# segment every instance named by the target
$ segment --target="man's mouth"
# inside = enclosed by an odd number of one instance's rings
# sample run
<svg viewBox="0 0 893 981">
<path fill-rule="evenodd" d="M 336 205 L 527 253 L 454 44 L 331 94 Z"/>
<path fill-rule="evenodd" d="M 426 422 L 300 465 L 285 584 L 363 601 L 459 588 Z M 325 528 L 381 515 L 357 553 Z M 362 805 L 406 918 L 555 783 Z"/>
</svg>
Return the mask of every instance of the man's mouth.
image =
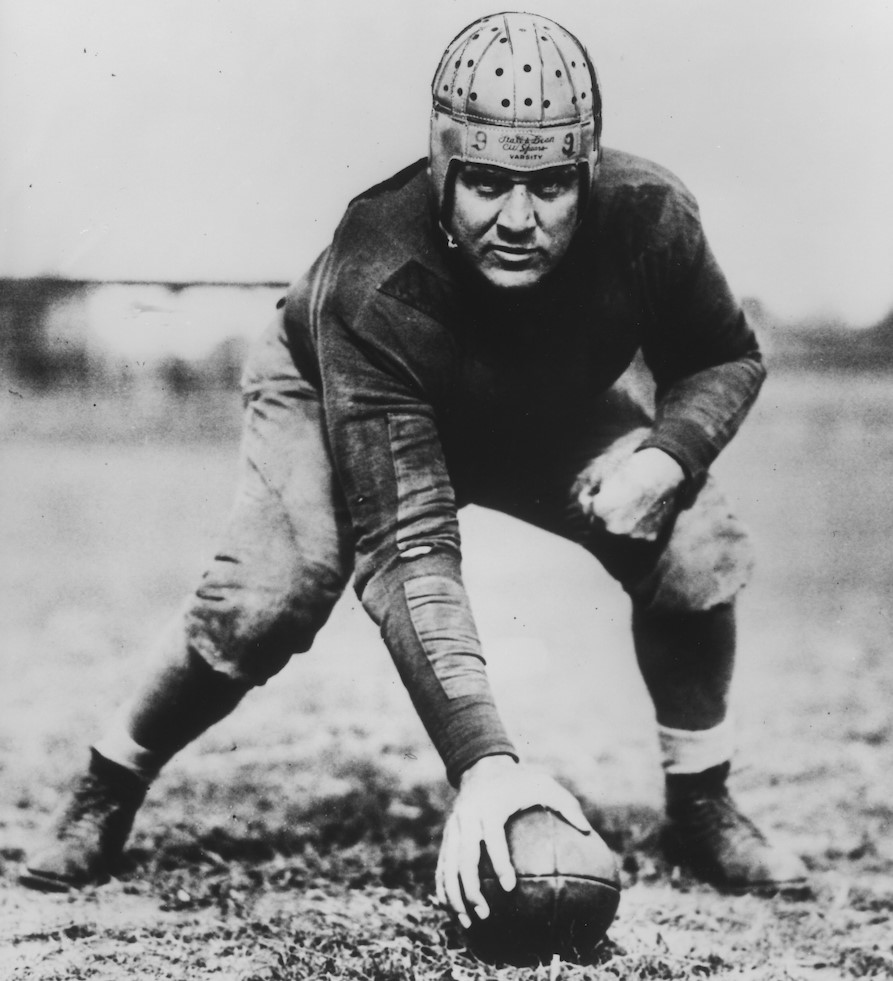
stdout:
<svg viewBox="0 0 893 981">
<path fill-rule="evenodd" d="M 510 264 L 515 264 L 525 262 L 537 255 L 539 250 L 535 247 L 526 247 L 498 244 L 490 246 L 490 251 L 496 255 L 499 259 Z"/>
</svg>

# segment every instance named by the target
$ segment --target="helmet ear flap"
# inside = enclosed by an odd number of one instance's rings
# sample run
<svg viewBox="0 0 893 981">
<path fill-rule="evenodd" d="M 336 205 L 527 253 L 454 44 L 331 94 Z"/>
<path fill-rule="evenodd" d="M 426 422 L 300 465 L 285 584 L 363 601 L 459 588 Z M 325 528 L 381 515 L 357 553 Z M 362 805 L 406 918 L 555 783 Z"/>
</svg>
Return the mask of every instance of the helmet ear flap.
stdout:
<svg viewBox="0 0 893 981">
<path fill-rule="evenodd" d="M 448 164 L 442 182 L 442 191 L 438 206 L 438 224 L 446 239 L 447 245 L 450 249 L 455 249 L 457 245 L 450 228 L 452 220 L 455 197 L 455 182 L 462 162 L 456 159 L 451 159 Z M 432 175 L 432 170 L 429 165 L 428 172 Z"/>
<path fill-rule="evenodd" d="M 448 164 L 443 186 L 443 191 L 440 209 L 440 219 L 441 223 L 445 229 L 449 228 L 452 218 L 455 196 L 455 183 L 458 172 L 462 162 L 456 159 L 452 159 Z"/>
<path fill-rule="evenodd" d="M 579 184 L 579 199 L 578 208 L 579 216 L 580 220 L 587 210 L 592 192 L 592 186 L 593 176 L 588 165 L 583 163 L 578 163 L 577 167 Z"/>
<path fill-rule="evenodd" d="M 595 186 L 600 168 L 601 160 L 601 146 L 597 144 L 597 149 L 588 162 L 579 164 L 580 172 L 580 197 L 579 212 L 581 221 L 595 193 Z"/>
</svg>

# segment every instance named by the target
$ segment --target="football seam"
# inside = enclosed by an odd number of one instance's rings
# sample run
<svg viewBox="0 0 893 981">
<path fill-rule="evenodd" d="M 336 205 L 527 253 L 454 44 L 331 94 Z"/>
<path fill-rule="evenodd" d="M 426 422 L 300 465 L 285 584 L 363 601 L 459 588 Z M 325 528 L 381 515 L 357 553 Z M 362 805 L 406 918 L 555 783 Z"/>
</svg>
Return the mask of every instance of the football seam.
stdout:
<svg viewBox="0 0 893 981">
<path fill-rule="evenodd" d="M 530 880 L 539 879 L 549 879 L 560 878 L 568 880 L 594 882 L 609 886 L 614 889 L 620 889 L 616 882 L 595 876 L 556 872 L 544 873 L 534 873 L 516 872 L 516 877 L 520 879 L 526 879 Z M 489 881 L 499 881 L 494 877 L 486 876 Z"/>
</svg>

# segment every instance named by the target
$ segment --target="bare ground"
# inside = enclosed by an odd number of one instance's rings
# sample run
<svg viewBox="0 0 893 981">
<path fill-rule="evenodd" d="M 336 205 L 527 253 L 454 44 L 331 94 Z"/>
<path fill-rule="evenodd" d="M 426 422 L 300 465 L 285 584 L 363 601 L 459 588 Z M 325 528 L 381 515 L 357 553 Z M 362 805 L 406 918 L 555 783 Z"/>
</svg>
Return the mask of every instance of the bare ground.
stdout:
<svg viewBox="0 0 893 981">
<path fill-rule="evenodd" d="M 441 771 L 371 624 L 348 595 L 316 646 L 171 764 L 156 784 L 135 828 L 122 877 L 99 889 L 68 895 L 35 895 L 16 883 L 25 856 L 89 741 L 127 691 L 153 638 L 199 571 L 232 492 L 234 428 L 213 441 L 196 437 L 179 413 L 178 440 L 165 440 L 115 420 L 97 423 L 78 404 L 32 410 L 19 399 L 4 409 L 0 513 L 4 679 L 0 719 L 0 979 L 234 978 L 244 981 L 298 978 L 458 979 L 549 977 L 549 970 L 494 969 L 469 956 L 455 927 L 430 899 L 441 820 L 450 798 Z M 621 909 L 595 965 L 559 968 L 561 978 L 691 978 L 824 979 L 893 977 L 893 675 L 889 598 L 893 584 L 889 487 L 893 485 L 893 415 L 886 378 L 799 375 L 771 379 L 756 414 L 717 468 L 757 541 L 761 566 L 741 605 L 741 660 L 734 693 L 741 734 L 734 779 L 737 796 L 759 822 L 803 853 L 815 877 L 809 897 L 764 899 L 720 895 L 666 866 L 654 846 L 662 799 L 650 707 L 632 662 L 625 603 L 601 572 L 568 545 L 479 511 L 465 514 L 466 573 L 504 716 L 524 753 L 579 793 L 592 820 L 622 859 L 624 886 Z"/>
</svg>

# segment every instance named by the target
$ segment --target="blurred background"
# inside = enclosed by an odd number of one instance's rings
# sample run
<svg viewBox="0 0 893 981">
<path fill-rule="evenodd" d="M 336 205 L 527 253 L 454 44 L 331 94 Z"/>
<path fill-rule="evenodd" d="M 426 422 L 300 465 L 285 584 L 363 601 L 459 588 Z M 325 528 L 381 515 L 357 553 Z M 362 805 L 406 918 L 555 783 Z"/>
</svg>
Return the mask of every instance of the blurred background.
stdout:
<svg viewBox="0 0 893 981">
<path fill-rule="evenodd" d="M 178 396 L 199 386 L 232 387 L 247 339 L 263 326 L 283 285 L 300 273 L 324 247 L 349 198 L 426 153 L 429 81 L 443 47 L 465 23 L 497 8 L 474 0 L 422 4 L 408 0 L 334 0 L 317 6 L 288 1 L 200 0 L 132 5 L 103 0 L 0 0 L 0 357 L 7 399 L 66 386 L 150 401 L 144 382 Z M 889 69 L 893 6 L 890 0 L 721 0 L 599 0 L 590 4 L 541 0 L 536 9 L 564 23 L 588 44 L 599 72 L 605 103 L 605 142 L 657 160 L 676 171 L 697 195 L 714 249 L 778 362 L 879 366 L 890 360 L 893 305 L 893 76 Z"/>
</svg>

